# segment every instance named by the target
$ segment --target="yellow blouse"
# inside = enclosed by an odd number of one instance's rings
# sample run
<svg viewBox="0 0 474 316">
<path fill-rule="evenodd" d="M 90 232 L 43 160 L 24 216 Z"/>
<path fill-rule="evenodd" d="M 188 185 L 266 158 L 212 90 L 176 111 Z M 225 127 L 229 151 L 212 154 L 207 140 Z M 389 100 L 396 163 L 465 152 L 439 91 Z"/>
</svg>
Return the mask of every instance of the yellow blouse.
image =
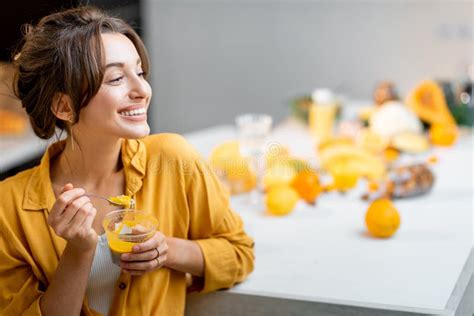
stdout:
<svg viewBox="0 0 474 316">
<path fill-rule="evenodd" d="M 158 219 L 159 228 L 165 235 L 196 241 L 202 249 L 205 267 L 202 293 L 230 287 L 244 279 L 254 268 L 253 240 L 244 232 L 241 218 L 230 209 L 228 196 L 222 188 L 217 178 L 198 154 L 181 136 L 174 134 L 157 134 L 138 140 L 124 140 L 121 152 L 126 181 L 126 194 L 135 197 L 137 209 L 152 211 Z M 40 165 L 0 182 L 0 315 L 41 315 L 39 301 L 53 276 L 66 243 L 64 239 L 56 235 L 46 220 L 55 200 L 50 177 L 50 159 L 59 153 L 63 144 L 59 142 L 49 147 L 42 159 Z M 131 276 L 122 272 L 117 283 L 111 315 L 183 315 L 185 306 L 186 290 L 185 274 L 168 268 L 163 268 L 140 276 Z M 88 305 L 85 298 L 82 310 L 82 315 L 97 315 Z"/>
</svg>

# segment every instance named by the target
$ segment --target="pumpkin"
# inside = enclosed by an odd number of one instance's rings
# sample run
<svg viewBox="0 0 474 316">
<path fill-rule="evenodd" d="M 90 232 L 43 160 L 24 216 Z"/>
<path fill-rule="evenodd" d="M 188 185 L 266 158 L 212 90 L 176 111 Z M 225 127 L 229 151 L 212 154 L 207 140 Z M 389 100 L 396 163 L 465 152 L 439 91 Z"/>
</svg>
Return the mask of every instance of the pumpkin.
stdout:
<svg viewBox="0 0 474 316">
<path fill-rule="evenodd" d="M 409 107 L 417 114 L 420 119 L 430 125 L 434 123 L 449 124 L 454 124 L 455 121 L 448 107 L 443 91 L 437 83 L 431 80 L 427 80 L 420 83 L 410 94 L 406 102 Z"/>
<path fill-rule="evenodd" d="M 456 141 L 458 137 L 458 130 L 456 125 L 452 124 L 442 124 L 436 123 L 430 126 L 429 135 L 431 141 L 433 145 L 442 146 L 452 146 Z"/>
</svg>

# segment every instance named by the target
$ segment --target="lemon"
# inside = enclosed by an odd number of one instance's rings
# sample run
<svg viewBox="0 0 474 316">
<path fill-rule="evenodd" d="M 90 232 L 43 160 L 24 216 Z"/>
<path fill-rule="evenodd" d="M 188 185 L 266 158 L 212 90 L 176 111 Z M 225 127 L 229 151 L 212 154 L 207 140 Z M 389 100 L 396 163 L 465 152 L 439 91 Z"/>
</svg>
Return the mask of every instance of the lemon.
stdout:
<svg viewBox="0 0 474 316">
<path fill-rule="evenodd" d="M 349 163 L 346 164 L 336 165 L 332 168 L 330 172 L 333 178 L 333 182 L 335 189 L 343 192 L 353 188 L 356 186 L 358 181 L 361 174 L 360 168 L 356 165 Z"/>
<path fill-rule="evenodd" d="M 271 186 L 266 195 L 265 203 L 266 203 L 267 212 L 273 215 L 279 216 L 283 216 L 289 214 L 294 208 L 299 198 L 298 192 L 288 185 Z"/>
</svg>

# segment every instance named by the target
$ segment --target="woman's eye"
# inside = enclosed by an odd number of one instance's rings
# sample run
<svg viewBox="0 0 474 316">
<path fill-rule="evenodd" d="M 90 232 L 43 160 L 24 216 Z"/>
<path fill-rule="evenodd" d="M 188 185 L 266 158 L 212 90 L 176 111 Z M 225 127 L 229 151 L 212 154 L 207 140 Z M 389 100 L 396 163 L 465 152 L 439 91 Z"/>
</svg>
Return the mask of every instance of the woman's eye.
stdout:
<svg viewBox="0 0 474 316">
<path fill-rule="evenodd" d="M 146 72 L 142 71 L 138 73 L 138 76 L 143 77 L 147 76 L 146 75 Z"/>
<path fill-rule="evenodd" d="M 108 82 L 112 83 L 116 83 L 120 82 L 123 78 L 123 76 L 118 76 L 120 77 L 117 77 L 113 79 L 112 79 Z"/>
</svg>

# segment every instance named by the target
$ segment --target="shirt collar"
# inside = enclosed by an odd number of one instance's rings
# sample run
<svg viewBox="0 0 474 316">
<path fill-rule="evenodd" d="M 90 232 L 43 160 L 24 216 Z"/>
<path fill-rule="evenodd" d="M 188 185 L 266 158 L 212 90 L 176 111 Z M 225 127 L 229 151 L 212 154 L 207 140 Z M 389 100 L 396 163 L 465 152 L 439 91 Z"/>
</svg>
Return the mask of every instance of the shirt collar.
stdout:
<svg viewBox="0 0 474 316">
<path fill-rule="evenodd" d="M 63 140 L 50 145 L 43 156 L 39 165 L 34 168 L 25 188 L 25 192 L 22 204 L 22 210 L 41 210 L 45 209 L 50 210 L 54 203 L 55 199 L 50 176 L 50 163 L 52 159 L 64 149 L 65 141 Z M 129 140 L 125 139 L 122 144 L 121 153 L 124 169 L 126 181 L 126 190 L 125 194 L 133 197 L 141 187 L 146 168 L 146 148 L 144 143 L 140 140 Z"/>
<path fill-rule="evenodd" d="M 125 139 L 122 145 L 122 162 L 125 170 L 126 190 L 125 194 L 133 197 L 136 193 L 141 188 L 143 179 L 145 175 L 146 171 L 146 162 L 147 158 L 146 147 L 144 143 L 140 140 L 132 139 Z"/>
<path fill-rule="evenodd" d="M 55 199 L 50 178 L 50 160 L 62 151 L 65 145 L 65 141 L 59 141 L 49 146 L 42 158 L 39 166 L 35 167 L 26 185 L 24 197 L 22 205 L 22 210 L 36 210 L 49 209 L 54 203 Z"/>
</svg>

